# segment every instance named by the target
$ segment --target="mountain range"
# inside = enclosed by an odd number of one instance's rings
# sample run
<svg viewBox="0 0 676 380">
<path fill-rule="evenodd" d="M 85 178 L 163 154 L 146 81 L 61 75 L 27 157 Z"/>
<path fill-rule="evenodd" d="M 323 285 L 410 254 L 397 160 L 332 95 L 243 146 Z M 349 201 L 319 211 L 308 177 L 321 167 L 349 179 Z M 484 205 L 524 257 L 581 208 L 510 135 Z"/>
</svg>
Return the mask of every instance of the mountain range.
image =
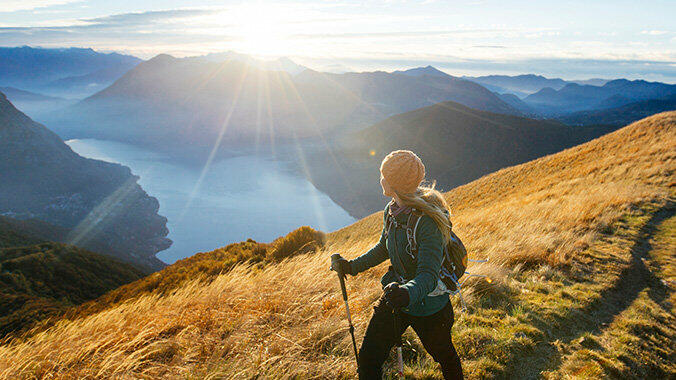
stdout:
<svg viewBox="0 0 676 380">
<path fill-rule="evenodd" d="M 577 112 L 558 117 L 557 119 L 569 125 L 591 125 L 595 124 L 602 125 L 625 125 L 657 113 L 674 110 L 676 110 L 676 93 L 663 98 L 653 99 L 636 102 L 617 107 L 598 110 L 584 111 Z"/>
<path fill-rule="evenodd" d="M 496 95 L 500 97 L 503 101 L 521 112 L 525 116 L 536 118 L 539 116 L 537 112 L 525 102 L 516 95 L 510 93 L 506 93 L 500 94 L 496 92 Z"/>
<path fill-rule="evenodd" d="M 545 88 L 552 88 L 557 90 L 565 86 L 568 82 L 559 78 L 547 78 L 540 75 L 527 74 L 525 75 L 510 76 L 504 75 L 493 75 L 474 77 L 467 76 L 463 78 L 480 84 L 490 90 L 501 94 L 510 93 L 523 98 L 530 94 L 537 92 Z"/>
<path fill-rule="evenodd" d="M 58 97 L 73 98 L 83 98 L 107 86 L 142 60 L 132 56 L 115 53 L 100 53 L 91 49 L 77 48 L 62 48 L 52 49 L 24 46 L 22 47 L 0 47 L 0 86 L 16 88 Z"/>
<path fill-rule="evenodd" d="M 165 266 L 154 254 L 170 246 L 171 242 L 167 237 L 166 218 L 158 215 L 159 204 L 156 199 L 147 195 L 137 183 L 138 177 L 131 174 L 129 168 L 116 164 L 84 158 L 73 152 L 57 135 L 19 111 L 0 92 L 0 215 L 18 219 L 36 219 L 57 226 L 57 230 L 51 232 L 49 239 L 67 242 L 132 263 L 146 270 L 156 270 Z"/>
<path fill-rule="evenodd" d="M 413 68 L 411 69 L 394 71 L 393 74 L 401 74 L 418 77 L 423 76 L 427 76 L 447 78 L 452 76 L 430 65 L 429 66 Z"/>
<path fill-rule="evenodd" d="M 595 78 L 584 80 L 573 80 L 569 81 L 557 78 L 548 78 L 538 75 L 527 74 L 514 76 L 494 75 L 478 77 L 462 77 L 480 84 L 493 91 L 504 101 L 527 116 L 538 118 L 556 118 L 572 125 L 611 124 L 619 126 L 624 125 L 655 113 L 675 109 L 669 102 L 669 97 L 676 92 L 676 85 L 638 80 L 631 81 L 624 79 L 610 80 Z"/>
<path fill-rule="evenodd" d="M 197 61 L 214 62 L 239 61 L 262 70 L 273 71 L 281 71 L 286 72 L 291 75 L 296 75 L 309 68 L 298 64 L 286 57 L 281 57 L 271 60 L 258 59 L 250 55 L 239 53 L 232 51 L 221 53 L 212 53 L 201 56 L 191 57 L 189 58 Z"/>
<path fill-rule="evenodd" d="M 617 128 L 610 126 L 570 127 L 559 122 L 538 120 L 477 110 L 452 102 L 444 102 L 391 117 L 370 127 L 337 140 L 312 153 L 310 158 L 299 164 L 316 187 L 327 194 L 353 216 L 362 217 L 382 208 L 386 201 L 381 192 L 378 181 L 378 169 L 383 156 L 395 149 L 409 149 L 418 153 L 426 164 L 427 179 L 436 180 L 441 189 L 450 189 L 469 182 L 498 169 L 550 154 L 595 138 Z"/>
<path fill-rule="evenodd" d="M 640 80 L 631 81 L 624 79 L 610 81 L 601 86 L 569 84 L 558 90 L 551 88 L 546 88 L 526 97 L 522 100 L 541 115 L 546 117 L 559 116 L 575 112 L 588 110 L 613 108 L 636 102 L 667 97 L 676 93 L 676 85 Z"/>
<path fill-rule="evenodd" d="M 541 75 L 527 74 L 522 75 L 511 76 L 503 75 L 492 75 L 475 77 L 465 76 L 462 78 L 481 84 L 490 90 L 501 94 L 510 93 L 518 96 L 522 98 L 546 88 L 550 88 L 558 90 L 569 84 L 573 83 L 583 85 L 602 86 L 611 80 L 595 78 L 584 80 L 565 80 L 558 78 L 547 78 Z"/>
<path fill-rule="evenodd" d="M 47 125 L 64 137 L 92 137 L 127 141 L 148 146 L 187 149 L 194 146 L 200 152 L 217 140 L 234 144 L 305 138 L 324 138 L 328 135 L 361 129 L 388 116 L 452 99 L 475 108 L 510 114 L 521 114 L 494 94 L 477 84 L 449 76 L 412 75 L 380 72 L 334 74 L 305 70 L 295 75 L 282 71 L 263 70 L 239 60 L 213 62 L 192 58 L 179 59 L 166 55 L 160 55 L 135 67 L 107 88 L 46 120 Z"/>
</svg>

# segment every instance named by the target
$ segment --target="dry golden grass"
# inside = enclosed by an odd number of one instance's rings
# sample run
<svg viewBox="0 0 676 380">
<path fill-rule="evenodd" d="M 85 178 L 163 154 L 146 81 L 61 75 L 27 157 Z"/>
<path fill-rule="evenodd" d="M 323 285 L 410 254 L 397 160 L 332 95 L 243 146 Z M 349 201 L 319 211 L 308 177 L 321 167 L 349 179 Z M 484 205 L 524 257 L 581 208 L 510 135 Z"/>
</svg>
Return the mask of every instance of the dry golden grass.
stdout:
<svg viewBox="0 0 676 380">
<path fill-rule="evenodd" d="M 454 227 L 474 257 L 489 257 L 492 262 L 469 269 L 490 274 L 494 282 L 473 281 L 469 289 L 471 313 L 456 313 L 455 339 L 469 378 L 504 377 L 505 373 L 530 373 L 519 361 L 548 370 L 547 364 L 535 365 L 544 353 L 537 344 L 553 333 L 542 332 L 572 319 L 565 313 L 577 307 L 585 309 L 587 300 L 603 297 L 603 292 L 619 275 L 601 278 L 605 274 L 591 271 L 588 278 L 567 277 L 566 269 L 577 262 L 593 263 L 599 245 L 612 247 L 597 256 L 609 263 L 607 272 L 622 268 L 624 256 L 614 256 L 613 249 L 624 252 L 630 241 L 614 245 L 605 241 L 622 218 L 639 212 L 644 205 L 664 205 L 676 195 L 676 111 L 653 116 L 609 135 L 580 146 L 518 166 L 505 169 L 446 193 L 454 214 Z M 351 258 L 367 250 L 378 238 L 383 217 L 379 212 L 329 235 L 326 248 L 316 253 L 294 257 L 259 269 L 240 265 L 208 282 L 192 281 L 164 294 L 147 294 L 80 319 L 63 320 L 29 338 L 0 346 L 0 377 L 5 378 L 296 378 L 353 378 L 355 370 L 335 274 L 328 271 L 329 253 L 338 251 Z M 382 265 L 347 281 L 358 336 L 362 336 L 374 301 L 380 296 L 378 277 L 386 267 Z M 412 378 L 437 378 L 441 376 L 427 357 L 407 349 L 407 375 Z M 407 347 L 421 349 L 413 339 Z"/>
<path fill-rule="evenodd" d="M 122 286 L 107 293 L 94 301 L 88 302 L 67 310 L 64 317 L 72 319 L 87 316 L 103 310 L 113 305 L 130 300 L 151 292 L 165 294 L 191 281 L 198 280 L 202 282 L 209 282 L 219 275 L 228 271 L 236 265 L 244 263 L 251 264 L 251 268 L 259 267 L 295 255 L 312 252 L 321 249 L 325 243 L 325 234 L 303 225 L 285 236 L 277 238 L 271 243 L 260 243 L 251 239 L 241 242 L 233 243 L 210 252 L 203 252 L 197 253 L 190 257 L 178 261 L 164 270 L 150 275 L 138 281 Z M 46 320 L 36 326 L 31 333 L 37 332 L 51 324 L 54 320 Z"/>
</svg>

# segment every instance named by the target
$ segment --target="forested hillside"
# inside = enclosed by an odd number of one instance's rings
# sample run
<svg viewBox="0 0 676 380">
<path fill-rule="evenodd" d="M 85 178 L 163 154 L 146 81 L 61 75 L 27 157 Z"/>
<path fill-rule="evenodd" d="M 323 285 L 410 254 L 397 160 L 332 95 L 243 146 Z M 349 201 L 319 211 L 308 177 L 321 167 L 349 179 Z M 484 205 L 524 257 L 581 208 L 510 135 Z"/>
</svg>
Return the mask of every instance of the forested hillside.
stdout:
<svg viewBox="0 0 676 380">
<path fill-rule="evenodd" d="M 18 110 L 0 92 L 0 214 L 15 219 L 35 219 L 59 227 L 60 231 L 47 239 L 65 242 L 101 253 L 110 255 L 149 270 L 161 269 L 164 265 L 154 254 L 166 248 L 172 243 L 167 237 L 166 218 L 158 215 L 159 205 L 157 199 L 149 196 L 137 183 L 138 178 L 132 174 L 129 168 L 116 164 L 84 158 L 75 153 L 55 134 L 42 125 L 35 122 Z"/>
<path fill-rule="evenodd" d="M 0 248 L 0 337 L 10 334 L 17 335 L 49 317 L 60 315 L 66 308 L 95 298 L 122 285 L 142 278 L 146 274 L 130 265 L 117 261 L 105 256 L 60 243 L 47 242 L 31 245 L 25 245 L 8 248 Z"/>
</svg>

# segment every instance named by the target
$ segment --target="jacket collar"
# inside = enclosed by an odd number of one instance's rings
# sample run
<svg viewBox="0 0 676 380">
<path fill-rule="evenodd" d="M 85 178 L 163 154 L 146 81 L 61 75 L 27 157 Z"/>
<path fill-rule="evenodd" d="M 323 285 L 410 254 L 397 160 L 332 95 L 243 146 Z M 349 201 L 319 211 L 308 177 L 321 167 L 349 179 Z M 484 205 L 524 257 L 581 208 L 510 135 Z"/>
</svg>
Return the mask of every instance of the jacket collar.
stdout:
<svg viewBox="0 0 676 380">
<path fill-rule="evenodd" d="M 402 214 L 408 214 L 410 213 L 412 209 L 410 207 L 406 206 L 400 206 L 393 200 L 392 200 L 389 205 L 388 212 L 391 216 L 395 217 Z"/>
</svg>

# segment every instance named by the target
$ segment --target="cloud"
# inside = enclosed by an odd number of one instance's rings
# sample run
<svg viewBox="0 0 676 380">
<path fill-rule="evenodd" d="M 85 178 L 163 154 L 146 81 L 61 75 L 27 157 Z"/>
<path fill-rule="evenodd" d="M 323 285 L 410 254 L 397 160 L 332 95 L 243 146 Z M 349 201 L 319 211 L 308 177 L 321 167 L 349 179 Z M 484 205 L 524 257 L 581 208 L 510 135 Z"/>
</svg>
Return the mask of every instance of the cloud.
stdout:
<svg viewBox="0 0 676 380">
<path fill-rule="evenodd" d="M 410 31 L 372 32 L 354 32 L 332 33 L 295 34 L 290 37 L 294 38 L 311 39 L 322 39 L 326 38 L 333 39 L 387 38 L 412 37 L 422 37 L 431 36 L 442 37 L 463 34 L 461 35 L 482 34 L 480 35 L 490 34 L 499 35 L 506 32 L 514 32 L 517 30 L 509 29 L 457 29 L 453 30 L 428 30 Z"/>
<path fill-rule="evenodd" d="M 498 45 L 474 45 L 473 48 L 479 48 L 498 49 L 504 49 L 508 48 L 506 46 Z"/>
<path fill-rule="evenodd" d="M 63 20 L 56 25 L 23 27 L 13 26 L 0 27 L 0 40 L 3 46 L 18 46 L 29 45 L 45 47 L 90 47 L 106 51 L 118 51 L 147 58 L 162 52 L 174 53 L 181 55 L 201 53 L 207 48 L 213 51 L 215 46 L 223 46 L 233 39 L 224 32 L 218 33 L 210 33 L 196 30 L 194 26 L 199 24 L 200 18 L 219 12 L 215 10 L 193 9 L 179 9 L 176 10 L 153 11 L 138 13 L 128 13 L 88 19 Z"/>
<path fill-rule="evenodd" d="M 444 55 L 432 55 L 421 57 L 397 57 L 395 53 L 388 55 L 377 55 L 367 58 L 341 59 L 340 63 L 348 66 L 357 71 L 374 70 L 391 70 L 432 65 L 452 75 L 475 75 L 498 74 L 514 75 L 521 74 L 538 74 L 550 77 L 561 77 L 565 79 L 586 79 L 592 77 L 642 79 L 676 83 L 676 61 L 670 61 L 632 60 L 556 58 L 543 58 L 507 60 L 489 59 L 470 59 Z M 302 63 L 319 70 L 327 68 L 329 64 L 335 64 L 337 60 L 310 59 L 304 60 L 296 59 Z"/>
<path fill-rule="evenodd" d="M 0 27 L 0 36 L 5 46 L 30 44 L 44 46 L 90 46 L 111 48 L 120 44 L 154 46 L 174 43 L 184 43 L 190 40 L 194 42 L 196 37 L 203 41 L 212 41 L 217 36 L 201 35 L 191 35 L 187 33 L 191 24 L 188 20 L 211 15 L 220 11 L 207 9 L 176 9 L 167 10 L 117 14 L 98 18 L 84 18 L 72 20 L 61 20 L 57 23 L 47 26 L 32 26 L 28 27 L 12 26 Z M 220 34 L 220 38 L 226 41 L 228 36 Z"/>
<path fill-rule="evenodd" d="M 210 15 L 219 12 L 215 10 L 205 9 L 178 9 L 174 10 L 147 11 L 145 12 L 118 14 L 95 18 L 80 20 L 92 25 L 110 27 L 123 27 L 145 25 L 163 22 L 169 22 Z"/>
<path fill-rule="evenodd" d="M 2 0 L 2 12 L 12 12 L 26 10 L 32 10 L 38 8 L 48 7 L 50 6 L 67 4 L 82 1 L 80 0 Z"/>
<path fill-rule="evenodd" d="M 641 31 L 641 34 L 646 35 L 663 35 L 669 33 L 668 31 L 660 30 L 645 30 Z"/>
</svg>

